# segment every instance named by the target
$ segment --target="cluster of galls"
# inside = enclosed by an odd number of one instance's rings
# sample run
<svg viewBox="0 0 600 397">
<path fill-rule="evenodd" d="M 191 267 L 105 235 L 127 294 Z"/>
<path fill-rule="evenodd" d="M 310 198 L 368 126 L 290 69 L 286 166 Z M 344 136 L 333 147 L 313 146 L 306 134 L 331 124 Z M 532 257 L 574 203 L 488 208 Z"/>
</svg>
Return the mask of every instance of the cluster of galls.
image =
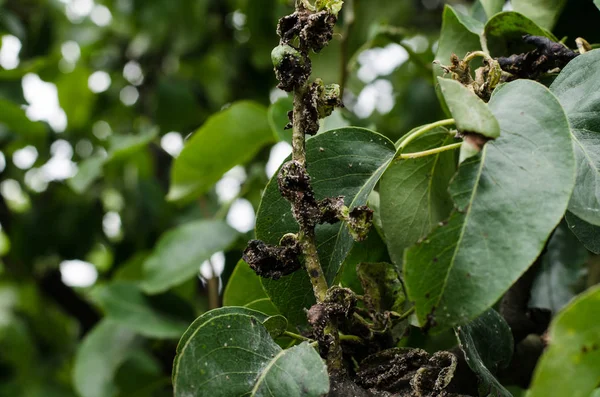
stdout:
<svg viewBox="0 0 600 397">
<path fill-rule="evenodd" d="M 316 12 L 316 13 L 300 6 L 299 10 L 290 15 L 281 18 L 278 25 L 277 32 L 280 37 L 280 45 L 273 50 L 272 59 L 275 69 L 276 77 L 280 82 L 278 87 L 288 92 L 303 86 L 311 75 L 311 63 L 309 55 L 310 51 L 320 52 L 329 42 L 332 38 L 337 16 L 327 10 Z"/>
<path fill-rule="evenodd" d="M 504 73 L 497 60 L 490 58 L 484 58 L 482 66 L 475 70 L 475 80 L 471 74 L 471 69 L 468 61 L 460 58 L 453 53 L 450 59 L 450 65 L 439 65 L 445 72 L 451 74 L 451 78 L 458 81 L 469 89 L 485 101 L 489 101 L 492 92 L 500 83 L 506 81 L 510 76 Z M 468 53 L 465 58 L 470 57 L 470 53 Z"/>
<path fill-rule="evenodd" d="M 483 66 L 475 70 L 475 79 L 472 78 L 469 62 L 470 54 L 466 55 L 465 59 L 461 59 L 454 54 L 450 57 L 450 65 L 439 65 L 446 73 L 450 73 L 452 78 L 458 81 L 486 101 L 490 99 L 492 91 L 501 83 L 507 82 L 520 78 L 536 80 L 545 73 L 555 72 L 563 68 L 580 53 L 573 51 L 561 43 L 555 42 L 546 37 L 529 35 L 524 35 L 522 39 L 525 43 L 535 46 L 533 50 L 525 53 L 512 55 L 508 57 L 499 57 L 495 59 L 487 57 L 483 61 Z M 590 46 L 584 39 L 578 38 L 577 43 L 581 53 L 585 52 Z"/>
<path fill-rule="evenodd" d="M 355 309 L 357 304 L 357 298 L 353 291 L 347 288 L 333 286 L 327 292 L 325 300 L 312 306 L 307 313 L 307 319 L 312 328 L 312 335 L 319 343 L 320 352 L 322 356 L 326 356 L 330 349 L 334 344 L 334 336 L 327 332 L 327 327 L 332 323 L 336 324 L 351 316 Z"/>
<path fill-rule="evenodd" d="M 293 160 L 284 164 L 278 174 L 278 183 L 281 195 L 292 204 L 292 213 L 302 231 L 313 231 L 316 225 L 328 223 L 334 224 L 340 221 L 345 222 L 352 237 L 357 241 L 363 241 L 367 236 L 373 221 L 373 211 L 365 206 L 360 206 L 350 210 L 344 203 L 344 196 L 316 200 L 310 181 L 310 177 L 304 166 L 298 162 Z M 258 240 L 252 240 L 244 252 L 243 258 L 253 269 L 260 276 L 273 279 L 278 279 L 283 276 L 293 273 L 301 267 L 299 259 L 302 249 L 295 235 L 286 235 L 277 246 L 270 245 Z"/>
<path fill-rule="evenodd" d="M 364 241 L 373 222 L 373 211 L 365 206 L 356 207 L 351 210 L 344 205 L 344 196 L 326 198 L 322 200 L 316 200 L 310 181 L 310 177 L 303 165 L 293 160 L 284 164 L 278 173 L 278 184 L 281 195 L 291 203 L 293 216 L 303 230 L 312 230 L 316 225 L 326 223 L 333 224 L 342 221 L 346 223 L 353 238 L 357 241 Z"/>
<path fill-rule="evenodd" d="M 296 235 L 290 234 L 286 234 L 281 240 L 279 245 L 275 246 L 269 245 L 259 240 L 251 240 L 243 254 L 243 258 L 258 275 L 265 278 L 278 279 L 295 271 L 301 268 L 299 257 L 302 251 Z"/>
</svg>

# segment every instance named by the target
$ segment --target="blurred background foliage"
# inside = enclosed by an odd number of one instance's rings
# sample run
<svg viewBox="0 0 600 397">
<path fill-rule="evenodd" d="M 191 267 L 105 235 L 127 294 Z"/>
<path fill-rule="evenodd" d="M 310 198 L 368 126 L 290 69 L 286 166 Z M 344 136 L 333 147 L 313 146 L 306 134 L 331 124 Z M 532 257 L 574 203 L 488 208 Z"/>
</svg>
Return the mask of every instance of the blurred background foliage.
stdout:
<svg viewBox="0 0 600 397">
<path fill-rule="evenodd" d="M 290 133 L 282 131 L 290 105 L 286 94 L 276 89 L 269 52 L 279 42 L 274 30 L 278 19 L 293 9 L 287 0 L 0 0 L 0 283 L 0 396 L 170 396 L 170 371 L 177 341 L 189 323 L 208 308 L 220 305 L 220 295 L 253 232 L 254 215 L 266 182 L 289 152 Z M 323 130 L 349 124 L 371 128 L 395 140 L 414 127 L 445 117 L 436 97 L 431 68 L 440 28 L 443 2 L 438 0 L 354 0 L 355 15 L 345 12 L 331 47 L 314 58 L 314 74 L 328 83 L 346 81 L 345 108 L 324 122 Z M 187 139 L 213 115 L 240 100 L 254 100 L 267 115 L 273 131 L 250 159 L 239 146 L 240 164 L 218 178 L 219 182 L 187 204 L 168 202 L 171 166 Z M 170 249 L 164 263 L 190 258 L 196 274 L 177 284 L 146 295 L 144 266 L 159 241 Z M 557 36 L 584 36 L 591 42 L 599 42 L 594 13 L 571 1 L 555 28 Z M 212 231 L 220 244 L 209 253 L 193 251 L 194 239 L 208 238 Z M 229 228 L 205 230 L 194 228 L 199 220 L 227 221 Z M 469 1 L 451 1 L 457 9 L 469 14 L 473 6 Z"/>
</svg>

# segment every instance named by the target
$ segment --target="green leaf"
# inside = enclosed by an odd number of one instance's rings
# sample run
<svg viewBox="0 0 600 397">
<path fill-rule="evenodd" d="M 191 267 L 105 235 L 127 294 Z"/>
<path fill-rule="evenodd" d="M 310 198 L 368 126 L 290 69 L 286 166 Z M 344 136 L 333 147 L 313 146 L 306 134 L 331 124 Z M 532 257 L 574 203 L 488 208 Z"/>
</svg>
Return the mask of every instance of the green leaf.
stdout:
<svg viewBox="0 0 600 397">
<path fill-rule="evenodd" d="M 56 85 L 58 92 L 58 97 L 61 108 L 65 111 L 68 122 L 69 131 L 78 130 L 86 127 L 90 120 L 91 113 L 97 96 L 88 88 L 88 80 L 91 73 L 87 68 L 81 67 L 77 67 L 72 72 L 65 74 L 61 73 L 60 78 L 56 81 Z"/>
<path fill-rule="evenodd" d="M 479 29 L 472 18 L 467 20 L 465 16 L 456 11 L 450 6 L 446 4 L 443 14 L 443 19 L 438 48 L 435 59 L 444 65 L 450 64 L 450 58 L 452 54 L 456 54 L 461 59 L 469 52 L 476 51 L 481 49 L 480 38 L 478 34 Z M 434 76 L 439 76 L 443 74 L 442 70 L 438 65 L 434 69 Z M 463 23 L 469 20 L 472 22 L 468 27 Z"/>
<path fill-rule="evenodd" d="M 511 3 L 513 7 L 514 11 L 521 13 L 534 21 L 543 28 L 550 30 L 553 28 L 567 0 L 512 0 Z"/>
<path fill-rule="evenodd" d="M 365 262 L 371 263 L 390 262 L 388 251 L 385 243 L 382 239 L 377 231 L 372 229 L 367 237 L 365 241 L 355 244 L 343 264 L 333 284 L 335 285 L 339 284 L 350 289 L 359 294 L 363 294 L 362 287 L 357 275 L 356 269 L 358 264 Z M 371 200 L 369 204 L 371 207 Z"/>
<path fill-rule="evenodd" d="M 587 249 L 595 254 L 600 255 L 600 227 L 598 226 L 592 225 L 582 220 L 570 212 L 567 212 L 566 219 L 570 229 L 578 239 Z"/>
<path fill-rule="evenodd" d="M 474 93 L 456 80 L 446 79 L 438 77 L 438 81 L 447 104 L 456 123 L 456 126 L 460 132 L 468 132 L 480 134 L 489 138 L 498 138 L 500 135 L 500 127 L 495 117 L 485 103 Z"/>
<path fill-rule="evenodd" d="M 600 0 L 594 0 L 594 4 L 600 9 Z"/>
<path fill-rule="evenodd" d="M 556 37 L 546 30 L 539 26 L 533 21 L 520 13 L 512 11 L 507 11 L 495 15 L 488 21 L 485 27 L 485 35 L 491 54 L 497 56 L 503 55 L 507 56 L 524 52 L 531 51 L 533 47 L 523 42 L 523 36 L 527 34 L 531 35 L 547 37 L 554 41 L 558 41 Z"/>
<path fill-rule="evenodd" d="M 495 310 L 490 309 L 471 322 L 455 329 L 460 347 L 471 370 L 477 374 L 480 380 L 480 388 L 486 396 L 490 395 L 496 397 L 512 397 L 511 393 L 504 388 L 494 375 L 498 370 L 507 367 L 512 359 L 514 343 L 510 327 Z"/>
<path fill-rule="evenodd" d="M 298 396 L 315 397 L 327 394 L 329 390 L 329 382 L 326 367 L 319 355 L 309 344 L 305 343 L 283 351 L 273 340 L 261 322 L 266 316 L 261 313 L 243 308 L 221 308 L 204 314 L 195 321 L 186 332 L 179 343 L 173 369 L 174 392 L 175 396 L 199 396 L 224 397 L 245 395 L 252 396 Z"/>
<path fill-rule="evenodd" d="M 25 111 L 17 105 L 10 101 L 0 98 L 0 125 L 6 126 L 9 131 L 29 140 L 34 140 L 44 136 L 46 129 L 45 125 L 40 122 L 33 122 L 27 117 Z"/>
<path fill-rule="evenodd" d="M 67 183 L 72 190 L 79 194 L 82 194 L 87 191 L 90 186 L 101 176 L 105 160 L 102 156 L 93 156 L 81 161 L 78 165 L 78 170 L 76 175 L 68 180 Z"/>
<path fill-rule="evenodd" d="M 559 102 L 545 87 L 532 81 L 520 80 L 502 86 L 491 99 L 489 106 L 500 125 L 502 134 L 498 139 L 488 142 L 479 155 L 464 162 L 451 186 L 451 193 L 457 210 L 444 225 L 437 228 L 432 234 L 405 253 L 404 274 L 409 297 L 415 302 L 419 324 L 437 325 L 440 330 L 467 322 L 488 309 L 526 270 L 534 261 L 563 215 L 574 185 L 574 162 L 568 122 Z"/>
<path fill-rule="evenodd" d="M 111 135 L 109 142 L 108 156 L 104 162 L 107 163 L 126 159 L 133 154 L 145 148 L 158 136 L 158 129 L 152 129 L 150 130 L 141 132 L 140 134 L 134 135 Z"/>
<path fill-rule="evenodd" d="M 358 206 L 365 205 L 370 194 L 395 153 L 394 144 L 383 136 L 368 130 L 359 128 L 343 128 L 322 133 L 307 141 L 307 166 L 317 200 L 327 197 L 345 196 L 345 204 L 351 208 Z M 270 244 L 277 244 L 284 234 L 298 232 L 298 226 L 291 213 L 290 204 L 280 195 L 276 174 L 267 186 L 258 211 L 256 225 L 256 237 Z M 293 324 L 306 323 L 304 308 L 309 307 L 314 300 L 310 283 L 305 273 L 300 271 L 276 281 L 262 279 L 263 286 L 280 312 Z M 343 222 L 332 225 L 319 225 L 316 230 L 316 237 L 321 263 L 328 282 L 332 282 L 338 273 L 343 262 L 354 245 L 354 241 Z"/>
<path fill-rule="evenodd" d="M 596 67 L 600 61 L 600 51 L 594 50 L 576 58 L 567 65 L 552 84 L 550 90 L 555 94 L 565 110 L 571 124 L 577 167 L 577 182 L 568 209 L 579 218 L 593 225 L 600 226 L 600 102 L 597 96 L 600 91 L 600 69 Z"/>
<path fill-rule="evenodd" d="M 174 163 L 171 174 L 171 185 L 168 197 L 170 201 L 187 202 L 208 191 L 222 176 L 226 172 L 238 164 L 244 164 L 253 158 L 263 146 L 274 141 L 274 135 L 269 126 L 266 109 L 260 105 L 252 102 L 237 102 L 227 109 L 211 117 L 192 137 L 187 143 L 179 156 Z"/>
<path fill-rule="evenodd" d="M 404 288 L 397 272 L 393 265 L 388 263 L 370 263 L 362 262 L 357 266 L 356 271 L 361 282 L 365 297 L 365 303 L 369 309 L 379 313 L 386 311 L 392 311 L 403 314 L 406 301 Z"/>
<path fill-rule="evenodd" d="M 135 284 L 122 282 L 116 282 L 105 286 L 102 286 L 93 291 L 92 296 L 104 310 L 107 318 L 141 335 L 151 338 L 179 338 L 186 329 L 187 324 L 153 308 L 142 293 Z"/>
<path fill-rule="evenodd" d="M 379 189 L 381 200 L 381 218 L 390 256 L 397 266 L 402 266 L 404 250 L 426 236 L 442 221 L 448 218 L 453 207 L 452 201 L 447 191 L 449 183 L 456 170 L 456 156 L 454 151 L 447 151 L 436 155 L 413 159 L 393 161 L 383 175 Z M 403 151 L 408 152 L 418 152 L 449 144 L 453 139 L 446 129 L 438 129 L 428 135 L 409 144 Z"/>
<path fill-rule="evenodd" d="M 556 313 L 564 307 L 574 297 L 582 290 L 581 281 L 585 273 L 585 267 L 588 256 L 586 249 L 582 246 L 574 235 L 569 231 L 566 223 L 562 222 L 553 234 L 548 243 L 546 251 L 542 259 L 542 266 L 537 275 L 533 285 L 531 293 L 530 306 L 549 309 Z"/>
<path fill-rule="evenodd" d="M 458 130 L 462 132 L 477 133 L 490 138 L 497 138 L 500 134 L 500 127 L 496 119 L 486 104 L 473 92 L 456 80 L 447 79 L 438 77 L 438 81 L 443 95 L 447 105 L 456 123 Z"/>
<path fill-rule="evenodd" d="M 161 238 L 153 252 L 144 263 L 144 279 L 141 285 L 144 292 L 151 294 L 160 293 L 182 283 L 198 274 L 200 265 L 211 257 L 214 253 L 225 250 L 237 239 L 238 233 L 224 222 L 216 220 L 202 220 L 185 224 L 165 233 Z"/>
<path fill-rule="evenodd" d="M 480 4 L 486 15 L 488 19 L 492 17 L 496 14 L 502 11 L 505 1 L 503 0 L 478 0 L 477 3 Z"/>
<path fill-rule="evenodd" d="M 269 124 L 274 134 L 278 137 L 279 141 L 284 141 L 292 144 L 292 129 L 285 130 L 285 126 L 289 123 L 288 112 L 293 110 L 293 99 L 290 97 L 283 97 L 278 99 L 272 104 L 270 106 L 268 110 L 268 118 Z"/>
<path fill-rule="evenodd" d="M 223 297 L 223 306 L 242 306 L 271 315 L 275 315 L 279 314 L 278 310 L 273 304 L 262 286 L 260 278 L 249 266 L 246 262 L 240 259 L 234 270 L 225 289 Z"/>
<path fill-rule="evenodd" d="M 73 373 L 73 380 L 76 391 L 83 397 L 105 397 L 115 395 L 118 391 L 113 381 L 116 371 L 127 358 L 135 341 L 135 333 L 110 320 L 103 320 L 88 334 L 79 346 L 75 358 Z"/>
<path fill-rule="evenodd" d="M 531 390 L 527 397 L 565 396 L 574 397 L 588 397 L 596 388 L 600 382 L 600 323 L 597 316 L 600 303 L 600 287 L 595 287 L 578 297 L 556 316 L 550 327 L 549 336 L 550 344 L 538 363 L 534 375 Z"/>
<path fill-rule="evenodd" d="M 455 14 L 459 22 L 469 31 L 479 36 L 484 33 L 484 24 L 478 20 L 472 17 L 461 12 L 456 12 L 455 10 Z"/>
</svg>

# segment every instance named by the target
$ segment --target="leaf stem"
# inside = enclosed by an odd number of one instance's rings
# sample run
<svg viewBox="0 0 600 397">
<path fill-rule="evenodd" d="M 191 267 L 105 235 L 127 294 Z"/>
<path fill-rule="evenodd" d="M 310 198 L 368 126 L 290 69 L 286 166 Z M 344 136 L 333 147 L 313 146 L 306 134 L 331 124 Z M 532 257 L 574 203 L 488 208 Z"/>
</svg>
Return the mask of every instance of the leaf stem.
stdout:
<svg viewBox="0 0 600 397">
<path fill-rule="evenodd" d="M 412 159 L 417 158 L 424 157 L 455 149 L 460 148 L 462 141 L 457 143 L 448 145 L 420 152 L 401 154 L 396 159 Z"/>
<path fill-rule="evenodd" d="M 479 57 L 486 58 L 486 59 L 491 57 L 486 52 L 482 51 L 473 51 L 475 52 L 471 52 L 466 55 L 463 61 L 467 63 L 471 62 L 474 58 Z"/>
<path fill-rule="evenodd" d="M 416 308 L 417 307 L 413 306 L 407 310 L 403 313 L 401 314 L 393 312 L 392 314 L 394 314 L 397 318 L 397 320 L 401 321 L 406 319 L 412 315 L 415 312 Z"/>
<path fill-rule="evenodd" d="M 301 335 L 293 333 L 289 331 L 284 331 L 283 336 L 286 336 L 290 338 L 294 339 L 298 341 L 307 342 L 311 342 L 309 343 L 315 342 L 313 339 L 307 338 Z"/>
<path fill-rule="evenodd" d="M 398 154 L 412 142 L 423 135 L 432 130 L 436 128 L 455 124 L 455 119 L 446 119 L 440 121 L 429 124 L 426 125 L 410 134 L 402 141 L 398 147 Z"/>
<path fill-rule="evenodd" d="M 347 335 L 339 333 L 339 340 L 342 341 L 349 341 L 358 343 L 362 343 L 363 341 L 363 339 L 358 336 L 352 335 Z"/>
</svg>

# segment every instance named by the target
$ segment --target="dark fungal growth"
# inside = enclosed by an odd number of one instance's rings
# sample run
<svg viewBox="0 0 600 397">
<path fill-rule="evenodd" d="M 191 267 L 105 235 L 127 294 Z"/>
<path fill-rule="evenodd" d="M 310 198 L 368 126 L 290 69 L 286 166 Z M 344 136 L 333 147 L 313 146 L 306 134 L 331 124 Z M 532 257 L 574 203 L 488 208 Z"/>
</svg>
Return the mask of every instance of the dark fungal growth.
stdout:
<svg viewBox="0 0 600 397">
<path fill-rule="evenodd" d="M 497 59 L 503 71 L 510 73 L 516 78 L 535 79 L 546 73 L 555 69 L 561 69 L 579 54 L 560 43 L 555 42 L 546 37 L 540 36 L 525 35 L 522 40 L 528 44 L 534 45 L 536 48 L 530 52 L 512 55 L 509 57 L 500 57 Z"/>
<path fill-rule="evenodd" d="M 299 257 L 301 253 L 301 249 L 295 237 L 291 235 L 285 235 L 279 246 L 275 246 L 269 245 L 259 240 L 251 240 L 243 254 L 243 258 L 259 276 L 276 280 L 282 277 L 290 274 L 301 268 Z"/>
</svg>

